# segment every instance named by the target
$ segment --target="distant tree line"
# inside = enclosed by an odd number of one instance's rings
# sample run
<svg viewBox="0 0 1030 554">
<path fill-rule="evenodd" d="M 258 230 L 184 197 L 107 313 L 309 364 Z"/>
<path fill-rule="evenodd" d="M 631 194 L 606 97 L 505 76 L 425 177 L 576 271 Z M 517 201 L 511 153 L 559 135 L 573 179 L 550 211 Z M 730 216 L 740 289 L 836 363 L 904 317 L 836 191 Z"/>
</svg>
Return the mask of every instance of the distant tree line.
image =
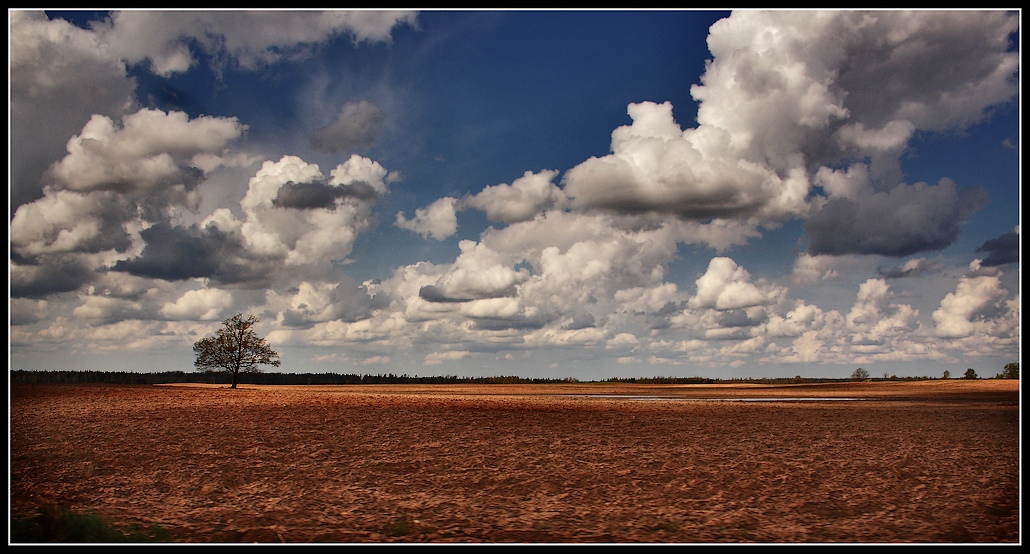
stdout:
<svg viewBox="0 0 1030 554">
<path fill-rule="evenodd" d="M 416 376 L 389 374 L 366 375 L 327 373 L 283 373 L 261 372 L 239 374 L 240 382 L 246 384 L 277 385 L 342 385 L 375 384 L 565 384 L 582 382 L 574 378 L 525 378 L 516 376 L 462 377 L 450 375 L 440 376 Z M 222 371 L 194 372 L 175 371 L 154 373 L 57 370 L 19 370 L 11 370 L 11 383 L 120 384 L 164 384 L 185 383 L 232 384 L 232 374 Z M 759 383 L 763 384 L 840 381 L 840 379 L 779 378 L 741 379 L 722 379 L 695 377 L 655 377 L 610 378 L 604 381 L 610 383 L 645 384 L 709 384 L 733 382 Z"/>
<path fill-rule="evenodd" d="M 364 375 L 331 373 L 287 373 L 262 372 L 239 374 L 239 382 L 245 384 L 274 385 L 349 385 L 372 384 L 564 384 L 581 382 L 574 378 L 526 378 L 515 376 L 469 377 L 451 376 L 416 376 L 389 374 Z M 224 371 L 178 371 L 147 373 L 141 372 L 55 370 L 18 370 L 10 370 L 10 383 L 67 384 L 126 384 L 143 385 L 185 383 L 232 384 L 232 375 Z M 695 377 L 647 377 L 611 378 L 602 382 L 636 384 L 707 384 L 728 383 L 779 384 L 823 383 L 856 380 L 880 381 L 880 378 L 870 378 L 868 372 L 860 368 L 848 378 L 810 378 L 798 376 L 790 378 L 740 378 L 726 379 Z M 995 378 L 1018 379 L 1018 363 L 1010 363 Z M 884 380 L 910 381 L 931 380 L 933 377 L 898 377 L 885 375 Z M 976 379 L 975 370 L 969 369 L 964 377 Z M 949 379 L 950 373 L 945 370 L 943 379 Z M 582 381 L 588 383 L 597 381 Z"/>
<path fill-rule="evenodd" d="M 386 374 L 366 375 L 327 373 L 302 374 L 261 372 L 240 374 L 239 381 L 245 384 L 278 385 L 416 384 L 457 384 L 461 383 L 480 384 L 529 384 L 568 383 L 570 379 L 526 378 L 511 376 L 479 377 L 437 376 L 418 377 L 406 375 Z M 185 383 L 232 384 L 232 375 L 223 371 L 195 372 L 174 371 L 153 373 L 61 370 L 56 371 L 19 369 L 10 371 L 11 383 L 98 384 L 137 384 L 141 385 Z"/>
</svg>

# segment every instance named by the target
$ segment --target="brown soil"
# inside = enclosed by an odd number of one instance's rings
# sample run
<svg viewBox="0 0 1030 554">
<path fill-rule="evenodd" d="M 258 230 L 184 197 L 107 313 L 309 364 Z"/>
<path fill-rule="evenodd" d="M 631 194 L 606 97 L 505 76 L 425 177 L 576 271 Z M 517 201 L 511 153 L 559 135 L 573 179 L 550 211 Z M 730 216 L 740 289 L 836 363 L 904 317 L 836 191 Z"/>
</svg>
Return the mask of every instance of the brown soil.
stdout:
<svg viewBox="0 0 1030 554">
<path fill-rule="evenodd" d="M 414 543 L 1019 543 L 1019 388 L 1015 380 L 935 381 L 791 385 L 673 386 L 585 384 L 562 386 L 244 386 L 236 390 L 210 385 L 11 385 L 10 506 L 15 514 L 49 502 L 124 524 L 159 525 L 182 542 Z"/>
</svg>

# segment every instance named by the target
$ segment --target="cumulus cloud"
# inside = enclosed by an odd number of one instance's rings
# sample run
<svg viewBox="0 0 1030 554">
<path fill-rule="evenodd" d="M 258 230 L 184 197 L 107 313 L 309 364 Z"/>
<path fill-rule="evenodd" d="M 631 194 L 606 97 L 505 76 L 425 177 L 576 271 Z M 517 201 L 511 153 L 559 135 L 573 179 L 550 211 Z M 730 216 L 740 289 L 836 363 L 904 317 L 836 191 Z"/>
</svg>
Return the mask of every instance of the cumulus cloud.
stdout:
<svg viewBox="0 0 1030 554">
<path fill-rule="evenodd" d="M 160 311 L 162 315 L 171 319 L 186 320 L 214 321 L 223 319 L 225 310 L 231 307 L 233 303 L 233 296 L 230 291 L 214 288 L 188 290 L 175 300 L 164 304 Z"/>
<path fill-rule="evenodd" d="M 12 264 L 40 264 L 44 267 L 81 267 L 92 264 L 90 271 L 69 271 L 65 279 L 45 278 L 35 287 L 17 287 L 18 293 L 36 295 L 45 291 L 66 292 L 72 283 L 87 284 L 94 270 L 109 263 L 104 259 L 82 260 L 81 255 L 116 255 L 113 268 L 133 274 L 181 279 L 211 273 L 208 254 L 192 260 L 193 255 L 213 253 L 216 249 L 166 222 L 175 207 L 195 208 L 199 201 L 198 186 L 206 172 L 193 161 L 202 156 L 205 169 L 218 167 L 216 159 L 228 153 L 228 144 L 245 130 L 235 119 L 203 117 L 192 119 L 180 112 L 142 110 L 125 117 L 119 125 L 106 116 L 95 116 L 67 143 L 68 154 L 49 169 L 43 197 L 17 207 L 11 222 Z M 125 260 L 139 248 L 143 248 L 143 257 Z M 23 269 L 14 272 L 21 276 L 36 273 Z M 137 241 L 145 242 L 147 247 L 137 246 Z M 134 229 L 143 229 L 137 238 Z"/>
<path fill-rule="evenodd" d="M 940 248 L 954 242 L 961 219 L 979 207 L 984 195 L 980 189 L 960 190 L 948 180 L 936 186 L 903 184 L 899 161 L 916 132 L 960 129 L 982 120 L 991 108 L 1015 99 L 1019 55 L 1008 48 L 1019 19 L 1005 12 L 740 11 L 713 25 L 707 42 L 713 57 L 692 93 L 699 104 L 696 127 L 682 129 L 673 116 L 671 103 L 644 102 L 628 106 L 632 124 L 613 131 L 610 155 L 589 159 L 565 173 L 562 183 L 573 207 L 631 214 L 662 213 L 703 222 L 735 219 L 768 226 L 792 217 L 808 218 L 807 230 L 812 236 L 810 254 L 877 254 L 901 256 Z M 819 185 L 827 200 L 812 196 L 814 183 Z"/>
<path fill-rule="evenodd" d="M 67 142 L 68 155 L 52 166 L 47 174 L 57 187 L 78 192 L 112 190 L 127 193 L 154 193 L 169 194 L 170 190 L 181 189 L 184 193 L 193 189 L 204 173 L 192 160 L 197 155 L 226 153 L 229 141 L 239 137 L 247 128 L 235 119 L 204 116 L 191 119 L 183 112 L 164 112 L 160 110 L 144 109 L 124 117 L 120 126 L 106 116 L 93 116 L 79 134 Z"/>
<path fill-rule="evenodd" d="M 295 289 L 285 293 L 279 293 L 271 290 L 266 293 L 265 303 L 268 308 L 278 314 L 277 324 L 294 329 L 307 329 L 321 323 L 336 321 L 353 322 L 368 316 L 372 303 L 368 291 L 346 276 L 341 276 L 332 282 L 302 281 Z"/>
<path fill-rule="evenodd" d="M 105 324 L 111 324 L 116 325 L 127 320 L 138 319 L 142 314 L 142 305 L 137 302 L 120 298 L 95 295 L 91 294 L 80 295 L 81 303 L 71 312 L 76 319 L 84 319 Z"/>
<path fill-rule="evenodd" d="M 409 219 L 401 212 L 397 214 L 395 222 L 398 227 L 413 231 L 423 236 L 443 240 L 457 233 L 457 212 L 469 208 L 482 210 L 490 220 L 511 224 L 530 220 L 552 209 L 561 209 L 567 202 L 564 192 L 552 182 L 559 172 L 550 170 L 537 173 L 528 171 L 510 184 L 500 184 L 486 187 L 477 194 L 466 196 L 460 199 L 449 197 L 441 198 L 424 208 L 417 209 L 414 218 Z"/>
<path fill-rule="evenodd" d="M 397 213 L 395 223 L 398 227 L 415 232 L 424 237 L 431 237 L 437 240 L 443 240 L 457 233 L 457 208 L 458 200 L 451 197 L 445 197 L 437 200 L 425 208 L 416 209 L 415 217 L 409 220 L 401 211 Z"/>
<path fill-rule="evenodd" d="M 11 132 L 18 139 L 11 142 L 11 209 L 40 197 L 43 171 L 64 153 L 66 141 L 93 117 L 115 120 L 139 107 L 133 96 L 137 89 L 137 81 L 129 76 L 128 65 L 144 64 L 157 75 L 168 76 L 188 70 L 198 59 L 194 48 L 203 50 L 220 64 L 251 69 L 285 59 L 297 59 L 337 36 L 350 36 L 354 42 L 388 42 L 397 26 L 417 26 L 417 13 L 393 10 L 373 11 L 284 12 L 218 11 L 164 11 L 134 10 L 114 13 L 84 29 L 62 20 L 50 20 L 43 11 L 14 10 L 10 14 L 10 52 Z M 150 159 L 155 169 L 175 160 Z M 326 139 L 340 138 L 329 127 Z M 140 167 L 120 167 L 120 171 L 141 171 Z M 93 170 L 87 164 L 76 169 Z"/>
<path fill-rule="evenodd" d="M 537 173 L 528 171 L 510 184 L 502 184 L 486 187 L 480 192 L 464 199 L 463 206 L 483 210 L 490 220 L 512 223 L 531 219 L 543 210 L 562 207 L 566 201 L 564 192 L 551 181 L 558 175 L 557 171 L 548 170 Z"/>
<path fill-rule="evenodd" d="M 922 329 L 917 309 L 899 301 L 889 285 L 911 286 L 900 278 L 943 272 L 941 264 L 918 257 L 877 271 L 880 278 L 862 281 L 853 305 L 839 311 L 812 304 L 837 280 L 869 275 L 877 262 L 868 255 L 909 256 L 952 245 L 965 219 L 985 202 L 983 191 L 943 179 L 937 185 L 905 182 L 899 165 L 913 137 L 968 126 L 1015 97 L 1018 55 L 1007 48 L 1019 20 L 1003 12 L 743 11 L 713 25 L 709 39 L 712 57 L 692 95 L 700 103 L 695 127 L 682 127 L 670 102 L 644 101 L 627 106 L 628 123 L 611 132 L 610 153 L 585 160 L 562 175 L 557 170 L 527 171 L 517 178 L 467 195 L 441 198 L 409 215 L 398 211 L 393 224 L 437 241 L 456 236 L 460 210 L 478 209 L 493 223 L 474 240 L 456 240 L 460 253 L 449 263 L 410 262 L 360 285 L 345 274 L 356 239 L 375 224 L 375 208 L 399 177 L 368 157 L 352 155 L 327 173 L 301 156 L 282 155 L 249 168 L 253 155 L 229 149 L 248 129 L 239 119 L 140 109 L 128 101 L 134 88 L 125 66 L 172 76 L 207 58 L 246 70 L 305 56 L 334 37 L 383 42 L 398 25 L 415 25 L 413 13 L 349 12 L 276 14 L 231 12 L 122 12 L 85 30 L 28 13 L 12 16 L 12 134 L 39 139 L 21 142 L 20 161 L 39 149 L 35 196 L 11 208 L 12 324 L 36 325 L 32 331 L 12 328 L 12 341 L 61 344 L 75 336 L 136 349 L 192 341 L 204 325 L 244 307 L 261 311 L 276 344 L 370 350 L 363 354 L 318 356 L 332 362 L 388 362 L 371 347 L 405 351 L 431 346 L 424 365 L 468 361 L 472 352 L 569 348 L 615 351 L 625 361 L 721 366 L 742 364 L 745 359 L 774 363 L 866 363 L 858 361 L 943 356 L 941 345 L 969 338 L 970 348 L 1007 348 L 1018 335 L 1018 303 L 1001 286 L 999 265 L 1018 261 L 1018 230 L 982 244 L 983 258 L 932 313 L 933 329 Z M 808 250 L 796 255 L 794 283 L 821 285 L 804 300 L 787 300 L 787 289 L 756 277 L 723 253 L 791 220 L 804 221 Z M 338 105 L 308 138 L 310 147 L 332 155 L 372 145 L 386 119 L 379 105 L 361 101 Z M 687 291 L 676 262 L 682 243 L 710 247 L 718 253 Z M 54 139 L 44 127 L 65 125 L 56 151 L 36 147 Z M 684 264 L 705 263 L 707 249 L 699 247 Z"/>
<path fill-rule="evenodd" d="M 80 131 L 94 114 L 117 117 L 133 106 L 134 81 L 129 78 L 124 62 L 100 45 L 95 34 L 60 20 L 50 21 L 43 12 L 12 10 L 9 15 L 10 132 L 11 210 L 40 196 L 42 192 L 42 177 L 44 170 L 65 153 L 67 138 Z"/>
<path fill-rule="evenodd" d="M 800 302 L 796 306 L 784 315 L 775 314 L 770 317 L 766 327 L 770 337 L 801 337 L 807 332 L 823 327 L 825 323 L 825 315 L 822 309 L 816 306 Z"/>
<path fill-rule="evenodd" d="M 1000 309 L 999 304 L 1006 295 L 999 278 L 996 274 L 980 274 L 981 265 L 978 259 L 970 265 L 970 274 L 960 280 L 955 291 L 946 295 L 932 315 L 935 325 L 935 332 L 938 337 L 947 338 L 961 338 L 973 335 L 977 326 L 976 318 L 984 316 L 989 310 Z"/>
<path fill-rule="evenodd" d="M 459 241 L 461 253 L 452 264 L 417 263 L 398 269 L 392 278 L 377 285 L 377 293 L 391 299 L 389 307 L 373 317 L 377 319 L 400 313 L 405 321 L 427 326 L 425 332 L 408 329 L 421 335 L 431 328 L 433 341 L 486 341 L 496 346 L 529 342 L 542 345 L 572 341 L 597 342 L 608 333 L 606 318 L 618 309 L 621 290 L 657 288 L 665 273 L 665 267 L 675 254 L 676 232 L 664 226 L 629 229 L 615 227 L 603 216 L 550 210 L 533 219 L 487 230 L 478 241 Z M 633 295 L 642 309 L 673 301 L 674 287 L 671 295 L 658 291 Z"/>
<path fill-rule="evenodd" d="M 131 239 L 122 224 L 135 215 L 135 210 L 131 203 L 111 192 L 84 194 L 50 189 L 46 196 L 18 208 L 10 224 L 10 242 L 12 259 L 19 263 L 34 263 L 38 256 L 79 253 L 94 253 L 106 250 L 125 251 L 131 246 Z"/>
<path fill-rule="evenodd" d="M 310 139 L 311 146 L 319 151 L 331 153 L 344 152 L 355 148 L 372 144 L 385 118 L 385 114 L 373 102 L 363 101 L 345 104 L 334 122 L 313 132 Z"/>
<path fill-rule="evenodd" d="M 373 200 L 386 193 L 392 175 L 375 161 L 353 154 L 348 160 L 334 168 L 329 179 L 324 176 L 318 166 L 295 156 L 285 156 L 276 162 L 266 161 L 250 180 L 247 195 L 239 202 L 245 216 L 241 221 L 228 211 L 218 211 L 206 220 L 206 225 L 240 237 L 245 245 L 247 255 L 255 259 L 278 260 L 287 267 L 323 267 L 335 261 L 342 261 L 349 254 L 358 235 L 371 225 Z M 297 182 L 310 184 L 307 191 L 298 191 Z"/>
<path fill-rule="evenodd" d="M 25 325 L 30 325 L 40 321 L 46 316 L 48 304 L 46 300 L 38 300 L 12 297 L 9 304 L 10 308 L 9 314 L 10 320 L 10 325 L 13 327 Z"/>
<path fill-rule="evenodd" d="M 750 274 L 743 268 L 737 265 L 732 259 L 724 257 L 716 257 L 711 260 L 705 274 L 696 280 L 697 294 L 689 300 L 689 307 L 696 309 L 710 308 L 718 310 L 733 310 L 757 306 L 770 302 L 769 295 L 750 282 Z"/>
<path fill-rule="evenodd" d="M 964 12 L 944 11 L 741 11 L 712 25 L 708 41 L 713 60 L 693 95 L 702 102 L 698 116 L 701 126 L 708 124 L 727 130 L 753 160 L 764 159 L 781 168 L 796 152 L 805 152 L 819 164 L 836 163 L 845 153 L 865 158 L 902 145 L 910 129 L 937 130 L 960 128 L 980 120 L 988 107 L 1013 100 L 1017 87 L 1018 53 L 1008 49 L 1019 20 L 1013 13 L 1001 11 Z M 822 142 L 832 136 L 838 140 Z"/>
<path fill-rule="evenodd" d="M 147 11 L 115 11 L 108 20 L 96 23 L 93 27 L 105 45 L 130 63 L 148 61 L 154 73 L 165 76 L 189 69 L 197 60 L 190 46 L 201 48 L 216 59 L 231 60 L 246 69 L 254 69 L 262 65 L 309 55 L 311 50 L 340 35 L 349 35 L 355 43 L 389 41 L 393 29 L 399 25 L 416 25 L 417 13 L 387 10 L 379 11 Z"/>
<path fill-rule="evenodd" d="M 388 172 L 373 160 L 355 156 L 336 167 L 327 179 L 316 166 L 294 156 L 285 156 L 277 162 L 266 161 L 250 180 L 248 192 L 240 202 L 243 218 L 226 208 L 219 208 L 198 223 L 187 226 L 161 221 L 142 228 L 138 235 L 139 251 L 136 255 L 118 260 L 111 265 L 111 270 L 136 276 L 171 281 L 209 279 L 216 283 L 252 287 L 264 287 L 276 282 L 289 282 L 307 277 L 321 279 L 335 264 L 345 260 L 358 236 L 371 225 L 373 204 L 387 190 Z"/>
<path fill-rule="evenodd" d="M 840 278 L 841 274 L 837 266 L 837 258 L 833 256 L 816 256 L 806 253 L 801 253 L 794 261 L 791 278 L 792 282 L 799 284 L 810 284 L 825 280 L 831 280 Z"/>
<path fill-rule="evenodd" d="M 466 240 L 459 242 L 461 254 L 437 280 L 434 284 L 420 288 L 419 295 L 426 300 L 438 302 L 461 301 L 509 296 L 514 296 L 516 286 L 528 280 L 530 273 L 524 268 L 516 269 L 510 265 L 510 258 L 491 249 L 482 243 Z"/>
<path fill-rule="evenodd" d="M 882 279 L 869 279 L 860 285 L 856 301 L 845 318 L 848 330 L 854 333 L 851 342 L 879 344 L 887 337 L 910 332 L 915 324 L 915 318 L 919 313 L 908 305 L 894 303 L 887 282 Z"/>
<path fill-rule="evenodd" d="M 780 176 L 761 166 L 736 157 L 710 153 L 709 148 L 728 148 L 725 135 L 716 130 L 694 129 L 684 132 L 674 120 L 670 102 L 630 104 L 629 112 L 634 124 L 616 129 L 612 134 L 612 155 L 592 158 L 569 170 L 563 178 L 564 190 L 571 197 L 573 206 L 582 209 L 600 209 L 623 213 L 663 212 L 697 220 L 731 217 L 749 217 L 764 213 L 771 217 L 780 217 L 799 210 L 804 199 L 807 183 L 790 171 Z"/>
</svg>

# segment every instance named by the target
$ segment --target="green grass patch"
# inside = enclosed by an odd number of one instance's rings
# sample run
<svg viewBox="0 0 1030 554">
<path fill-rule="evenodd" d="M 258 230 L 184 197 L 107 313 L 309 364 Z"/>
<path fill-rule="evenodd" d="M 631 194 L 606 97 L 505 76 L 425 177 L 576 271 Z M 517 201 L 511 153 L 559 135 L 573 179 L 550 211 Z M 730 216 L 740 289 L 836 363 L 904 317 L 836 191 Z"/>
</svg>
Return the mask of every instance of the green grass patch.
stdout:
<svg viewBox="0 0 1030 554">
<path fill-rule="evenodd" d="M 158 525 L 147 528 L 143 528 L 137 524 L 122 528 L 113 524 L 94 513 L 82 513 L 54 505 L 44 505 L 29 513 L 12 515 L 11 524 L 11 542 L 16 543 L 139 543 L 172 542 L 169 533 Z"/>
<path fill-rule="evenodd" d="M 383 528 L 383 532 L 388 535 L 394 537 L 402 537 L 407 535 L 412 532 L 412 522 L 410 517 L 406 513 L 402 513 L 397 519 L 387 524 Z"/>
</svg>

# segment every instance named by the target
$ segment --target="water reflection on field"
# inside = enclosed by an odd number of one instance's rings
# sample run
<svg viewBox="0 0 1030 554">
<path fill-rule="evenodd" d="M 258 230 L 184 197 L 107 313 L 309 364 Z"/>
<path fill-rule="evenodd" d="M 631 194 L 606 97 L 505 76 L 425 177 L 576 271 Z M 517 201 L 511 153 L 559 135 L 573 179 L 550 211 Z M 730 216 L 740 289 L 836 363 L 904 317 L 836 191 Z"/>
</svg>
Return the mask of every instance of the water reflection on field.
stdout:
<svg viewBox="0 0 1030 554">
<path fill-rule="evenodd" d="M 661 396 L 606 394 L 571 394 L 562 396 L 577 398 L 604 398 L 626 400 L 648 400 L 657 401 L 661 400 L 676 401 L 715 402 L 801 402 L 824 401 L 853 401 L 864 400 L 863 398 L 845 397 L 740 397 L 718 398 L 691 398 L 668 396 Z"/>
</svg>

